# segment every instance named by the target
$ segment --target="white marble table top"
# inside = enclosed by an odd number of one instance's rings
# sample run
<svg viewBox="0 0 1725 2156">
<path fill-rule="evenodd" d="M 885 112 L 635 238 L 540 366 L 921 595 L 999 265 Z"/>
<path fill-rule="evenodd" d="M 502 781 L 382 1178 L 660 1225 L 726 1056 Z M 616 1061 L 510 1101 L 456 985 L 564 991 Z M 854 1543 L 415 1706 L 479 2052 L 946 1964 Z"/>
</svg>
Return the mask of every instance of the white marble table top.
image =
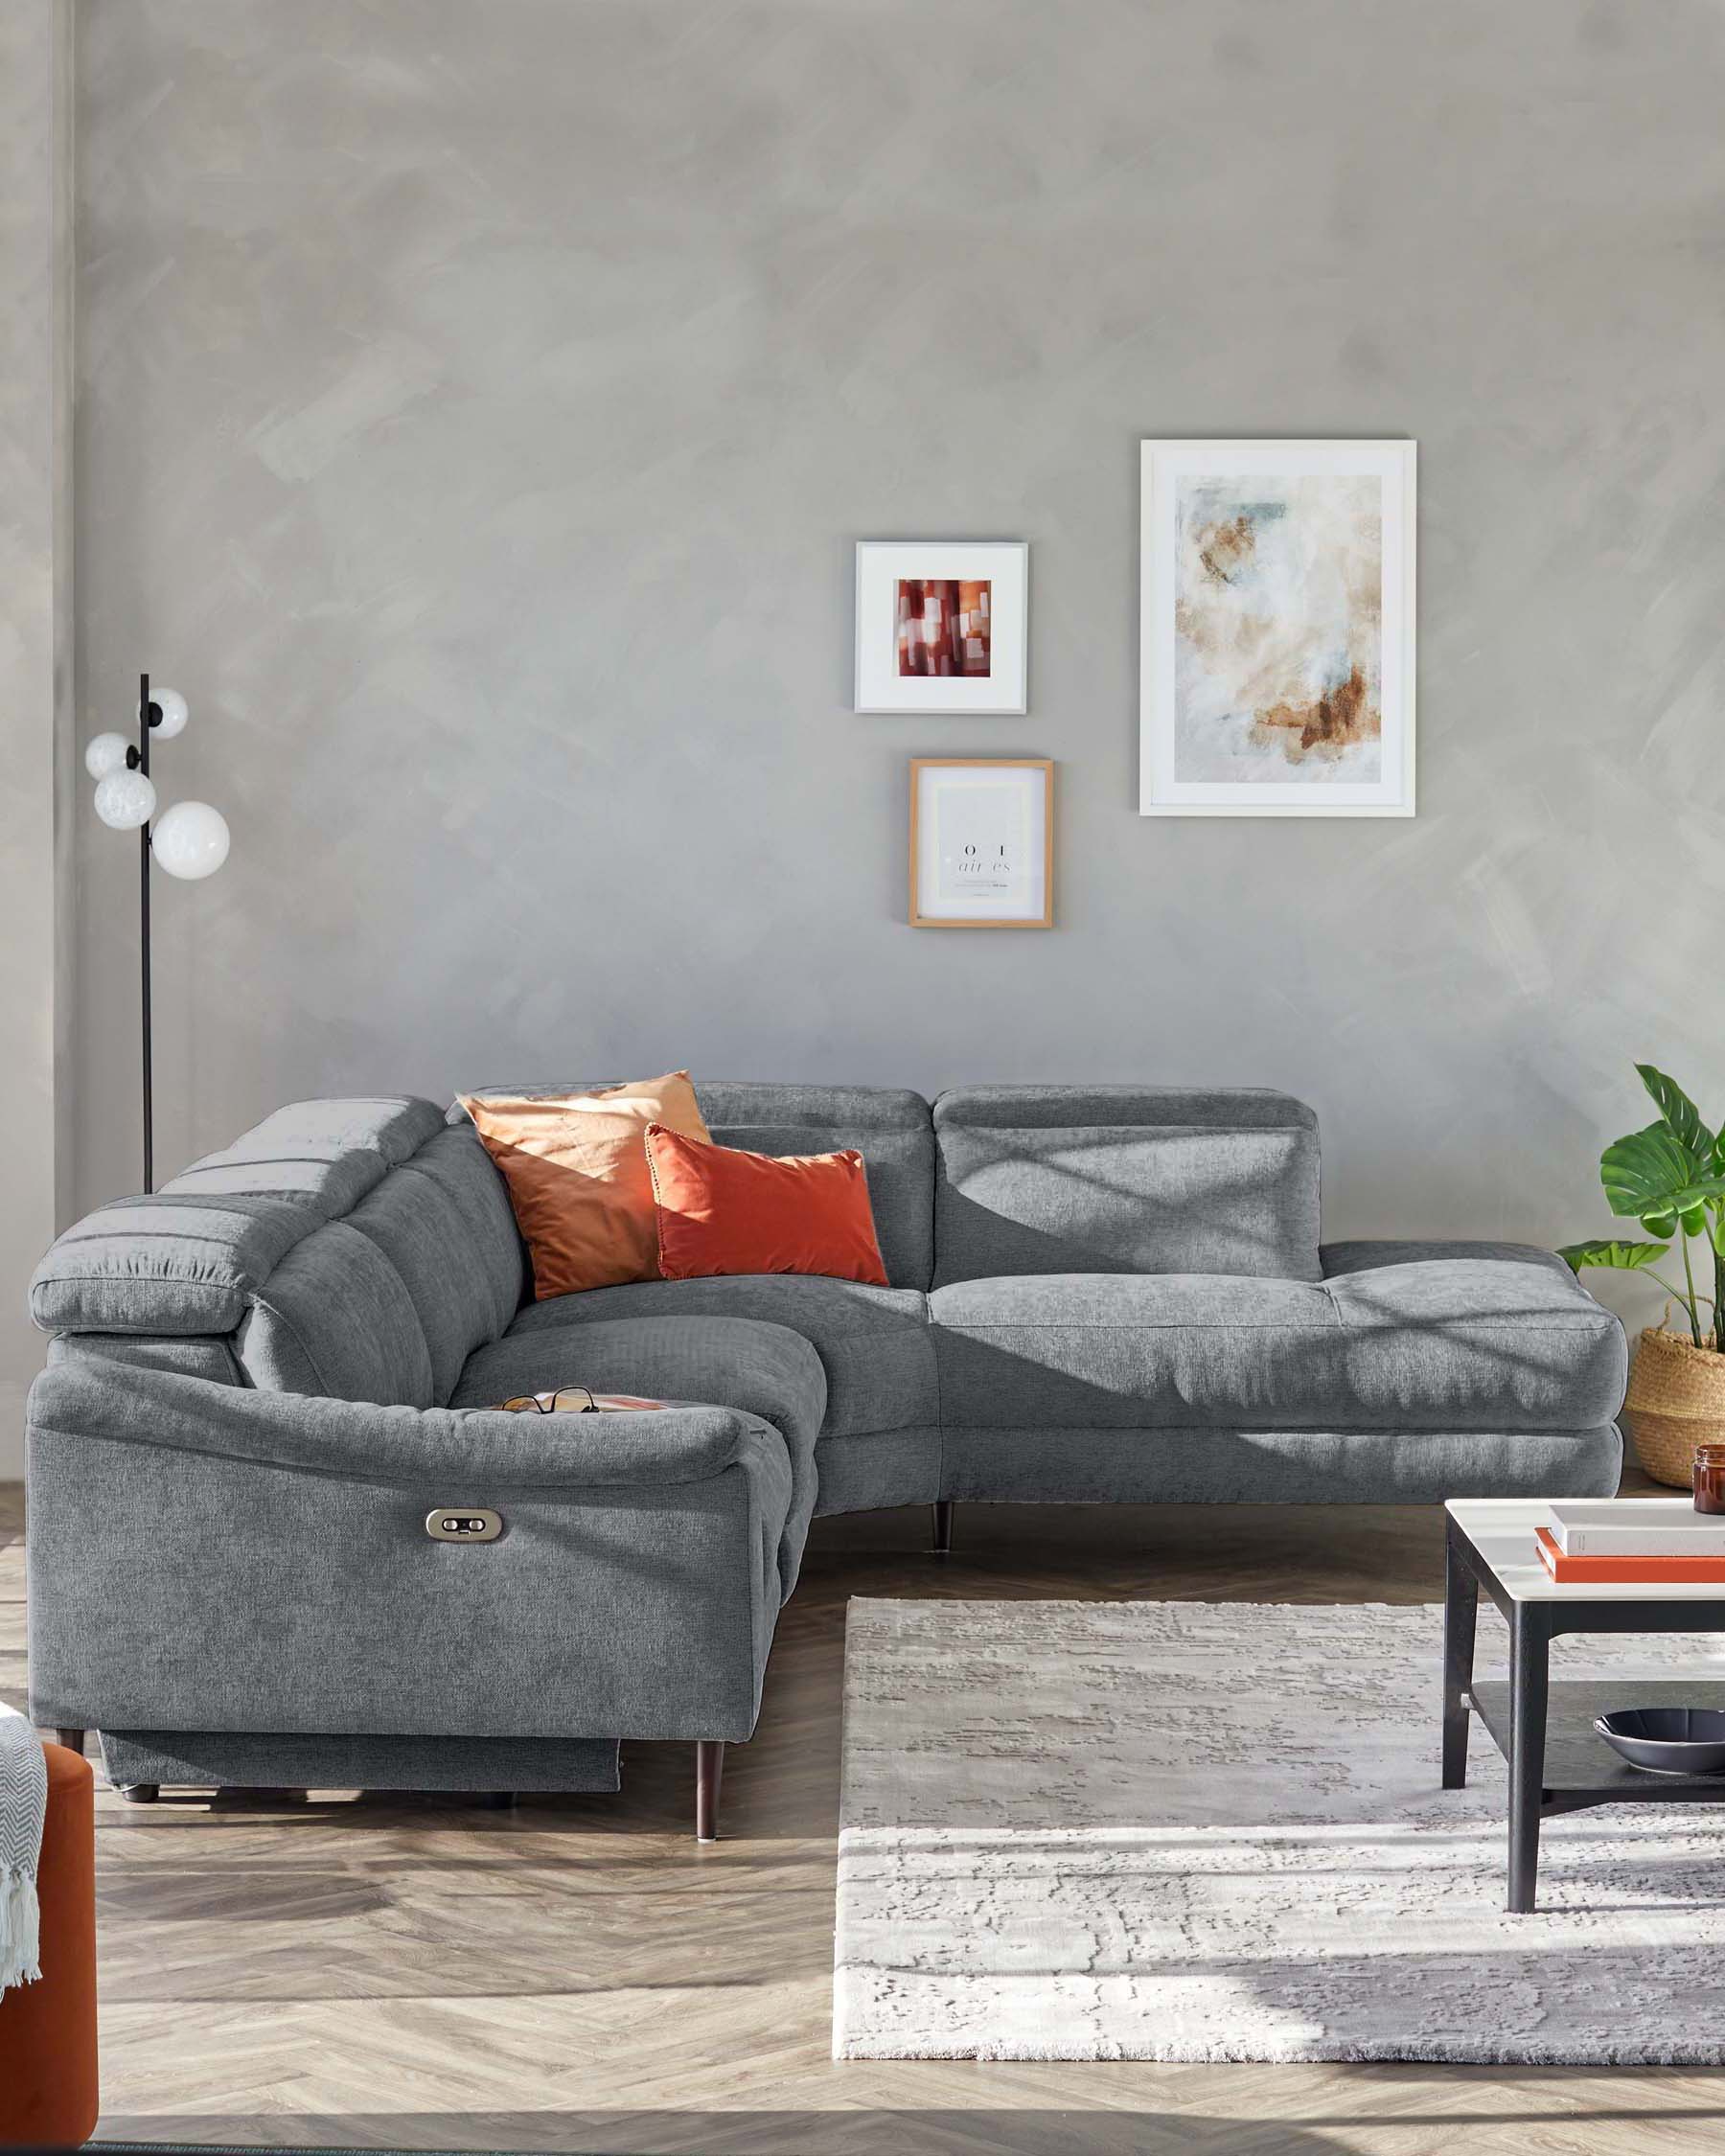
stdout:
<svg viewBox="0 0 1725 2156">
<path fill-rule="evenodd" d="M 1550 1501 L 1535 1499 L 1449 1501 L 1444 1507 L 1493 1571 L 1506 1594 L 1516 1601 L 1667 1602 L 1707 1602 L 1725 1599 L 1725 1582 L 1557 1582 L 1547 1571 L 1534 1544 L 1534 1529 L 1548 1522 Z M 1635 1502 L 1624 1500 L 1626 1509 Z"/>
</svg>

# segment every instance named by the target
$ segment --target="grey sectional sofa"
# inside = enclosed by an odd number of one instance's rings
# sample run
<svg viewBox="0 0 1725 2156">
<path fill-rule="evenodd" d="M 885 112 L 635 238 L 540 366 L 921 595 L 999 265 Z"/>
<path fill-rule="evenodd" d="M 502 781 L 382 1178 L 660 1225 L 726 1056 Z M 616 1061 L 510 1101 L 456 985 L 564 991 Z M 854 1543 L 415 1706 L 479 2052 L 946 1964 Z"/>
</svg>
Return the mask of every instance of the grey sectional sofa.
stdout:
<svg viewBox="0 0 1725 2156">
<path fill-rule="evenodd" d="M 1319 1242 L 1319 1140 L 1312 1112 L 1277 1092 L 1067 1087 L 958 1089 L 930 1104 L 905 1090 L 702 1083 L 699 1097 L 718 1142 L 766 1152 L 862 1151 L 890 1287 L 786 1276 L 639 1283 L 537 1303 L 503 1187 L 466 1117 L 417 1099 L 320 1101 L 286 1108 L 154 1195 L 104 1206 L 59 1238 L 32 1283 L 33 1315 L 55 1337 L 29 1411 L 32 1705 L 38 1723 L 100 1731 L 111 1778 L 144 1797 L 164 1783 L 579 1790 L 615 1787 L 620 1737 L 696 1741 L 700 1826 L 711 1831 L 722 1745 L 751 1733 L 778 1608 L 793 1589 L 811 1514 L 931 1502 L 944 1544 L 954 1501 L 1433 1502 L 1449 1495 L 1599 1494 L 1617 1485 L 1622 1329 L 1548 1252 L 1512 1244 Z M 673 1399 L 664 1412 L 537 1418 L 489 1411 L 507 1395 L 572 1382 Z M 465 1544 L 438 1532 L 439 1519 L 496 1515 L 501 1531 Z"/>
</svg>

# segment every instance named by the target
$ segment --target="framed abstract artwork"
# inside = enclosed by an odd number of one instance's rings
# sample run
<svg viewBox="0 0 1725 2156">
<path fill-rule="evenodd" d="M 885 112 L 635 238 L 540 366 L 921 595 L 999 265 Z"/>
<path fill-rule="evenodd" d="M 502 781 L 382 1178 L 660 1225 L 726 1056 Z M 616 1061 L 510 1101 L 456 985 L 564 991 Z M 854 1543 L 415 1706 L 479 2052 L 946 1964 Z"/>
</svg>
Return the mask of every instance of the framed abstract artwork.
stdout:
<svg viewBox="0 0 1725 2156">
<path fill-rule="evenodd" d="M 1407 441 L 1145 441 L 1141 446 L 1140 667 L 1140 813 L 1153 815 L 1410 816 L 1414 814 L 1415 444 Z"/>
<path fill-rule="evenodd" d="M 1045 759 L 912 759 L 910 766 L 910 926 L 922 928 L 1052 928 L 1053 819 L 1053 762 Z"/>
<path fill-rule="evenodd" d="M 1024 542 L 863 541 L 858 544 L 856 579 L 856 711 L 865 713 L 1022 714 L 1026 710 L 1028 548 Z"/>
</svg>

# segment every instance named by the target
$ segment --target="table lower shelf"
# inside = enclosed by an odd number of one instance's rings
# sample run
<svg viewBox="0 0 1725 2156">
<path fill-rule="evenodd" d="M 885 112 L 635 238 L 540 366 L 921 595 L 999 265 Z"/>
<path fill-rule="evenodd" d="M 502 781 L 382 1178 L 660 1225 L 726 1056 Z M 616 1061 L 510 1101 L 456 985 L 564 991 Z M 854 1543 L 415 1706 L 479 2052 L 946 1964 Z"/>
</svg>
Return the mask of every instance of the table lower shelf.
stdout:
<svg viewBox="0 0 1725 2156">
<path fill-rule="evenodd" d="M 1549 1687 L 1545 1762 L 1542 1781 L 1548 1802 L 1541 1808 L 1556 1812 L 1594 1803 L 1679 1801 L 1689 1803 L 1725 1802 L 1725 1775 L 1697 1777 L 1652 1774 L 1627 1765 L 1591 1726 L 1597 1715 L 1637 1708 L 1686 1706 L 1725 1709 L 1725 1683 L 1608 1682 L 1552 1683 Z M 1467 1697 L 1490 1736 L 1507 1759 L 1510 1729 L 1509 1687 L 1506 1683 L 1484 1683 L 1471 1687 Z"/>
</svg>

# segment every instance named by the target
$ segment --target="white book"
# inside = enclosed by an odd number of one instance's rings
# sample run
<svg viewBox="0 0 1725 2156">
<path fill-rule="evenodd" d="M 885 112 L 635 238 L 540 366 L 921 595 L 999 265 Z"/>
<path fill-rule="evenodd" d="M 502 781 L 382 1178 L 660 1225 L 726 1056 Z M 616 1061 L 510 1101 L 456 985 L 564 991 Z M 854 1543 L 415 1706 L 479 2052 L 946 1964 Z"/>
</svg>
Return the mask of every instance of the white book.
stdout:
<svg viewBox="0 0 1725 2156">
<path fill-rule="evenodd" d="M 1567 1556 L 1725 1556 L 1725 1516 L 1697 1513 L 1690 1499 L 1667 1500 L 1553 1500 L 1549 1506 L 1547 1525 L 1560 1551 Z"/>
</svg>

